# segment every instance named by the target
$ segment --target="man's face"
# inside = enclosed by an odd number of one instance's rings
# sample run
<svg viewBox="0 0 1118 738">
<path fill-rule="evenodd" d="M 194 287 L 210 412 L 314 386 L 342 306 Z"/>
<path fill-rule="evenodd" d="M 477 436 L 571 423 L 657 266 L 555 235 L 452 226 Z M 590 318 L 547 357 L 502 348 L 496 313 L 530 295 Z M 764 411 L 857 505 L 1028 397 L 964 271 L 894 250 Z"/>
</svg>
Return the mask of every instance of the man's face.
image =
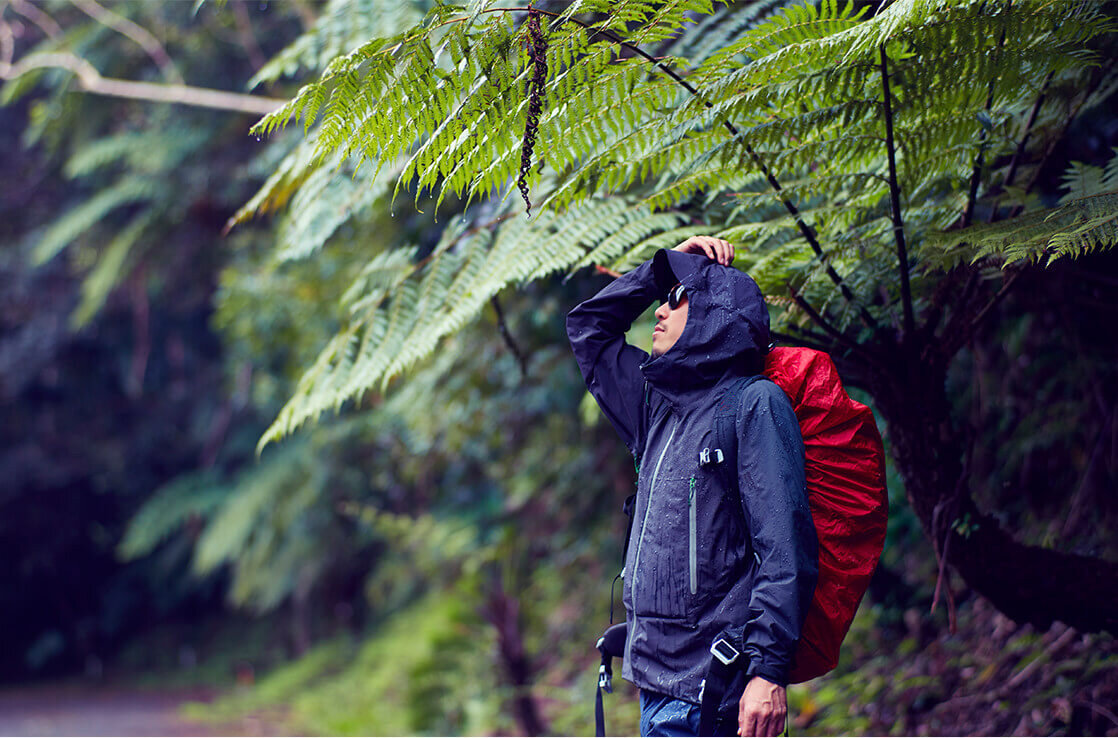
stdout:
<svg viewBox="0 0 1118 738">
<path fill-rule="evenodd" d="M 655 312 L 657 322 L 654 328 L 652 344 L 652 356 L 659 356 L 665 353 L 674 346 L 684 329 L 688 315 L 688 304 L 686 295 L 681 286 L 674 287 L 671 298 L 659 306 Z"/>
</svg>

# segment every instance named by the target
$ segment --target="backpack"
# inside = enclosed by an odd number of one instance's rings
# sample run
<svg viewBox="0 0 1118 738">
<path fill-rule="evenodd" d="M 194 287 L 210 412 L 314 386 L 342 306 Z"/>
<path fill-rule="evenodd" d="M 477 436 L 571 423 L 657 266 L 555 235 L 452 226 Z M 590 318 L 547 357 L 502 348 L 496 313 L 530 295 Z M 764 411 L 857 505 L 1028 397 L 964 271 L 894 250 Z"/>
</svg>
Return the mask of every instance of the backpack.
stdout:
<svg viewBox="0 0 1118 738">
<path fill-rule="evenodd" d="M 836 666 L 840 647 L 883 550 L 888 512 L 883 445 L 871 409 L 851 399 L 844 390 L 832 359 L 825 353 L 807 348 L 773 348 L 767 356 L 763 374 L 786 392 L 799 422 L 805 450 L 805 472 L 808 500 L 819 543 L 819 578 L 789 673 L 789 681 L 796 684 L 825 674 Z M 716 442 L 725 450 L 726 462 L 721 464 L 727 476 L 728 490 L 737 488 L 735 423 L 742 393 L 756 377 L 739 380 L 727 392 L 721 404 L 729 409 L 717 414 Z"/>
</svg>

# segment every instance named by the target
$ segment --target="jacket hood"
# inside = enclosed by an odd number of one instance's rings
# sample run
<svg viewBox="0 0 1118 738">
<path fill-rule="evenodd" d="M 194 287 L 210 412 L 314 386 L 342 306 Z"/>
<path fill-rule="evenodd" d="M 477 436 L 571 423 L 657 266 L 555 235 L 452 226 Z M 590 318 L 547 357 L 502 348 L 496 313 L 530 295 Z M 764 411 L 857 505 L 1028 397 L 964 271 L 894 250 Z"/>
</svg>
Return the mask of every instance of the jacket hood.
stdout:
<svg viewBox="0 0 1118 738">
<path fill-rule="evenodd" d="M 660 249 L 653 258 L 653 272 L 661 299 L 678 282 L 685 286 L 688 304 L 688 314 L 685 326 L 675 345 L 662 355 L 651 358 L 640 367 L 647 381 L 676 405 L 686 405 L 691 395 L 704 393 L 726 376 L 747 376 L 761 372 L 770 341 L 768 311 L 759 288 L 749 276 L 737 269 L 720 265 L 704 256 Z"/>
</svg>

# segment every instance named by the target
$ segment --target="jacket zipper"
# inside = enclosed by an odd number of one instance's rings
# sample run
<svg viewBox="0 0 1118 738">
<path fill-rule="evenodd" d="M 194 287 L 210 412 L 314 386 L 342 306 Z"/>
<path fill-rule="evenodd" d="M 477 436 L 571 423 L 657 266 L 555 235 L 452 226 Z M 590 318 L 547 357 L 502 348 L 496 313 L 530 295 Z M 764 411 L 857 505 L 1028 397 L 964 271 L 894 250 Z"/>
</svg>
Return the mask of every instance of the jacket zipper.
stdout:
<svg viewBox="0 0 1118 738">
<path fill-rule="evenodd" d="M 651 505 L 651 497 L 660 468 L 667 451 L 671 444 L 679 424 L 678 419 L 662 450 L 653 473 L 649 488 L 649 494 L 641 526 L 637 549 L 635 555 L 632 576 L 631 589 L 633 596 L 634 617 L 638 609 L 636 599 L 638 590 L 636 585 L 639 568 L 639 559 L 643 543 L 643 539 L 646 528 L 648 515 Z"/>
<path fill-rule="evenodd" d="M 695 498 L 696 484 L 696 479 L 694 475 L 690 478 L 689 491 L 689 557 L 690 591 L 693 596 L 697 593 L 697 506 Z"/>
</svg>

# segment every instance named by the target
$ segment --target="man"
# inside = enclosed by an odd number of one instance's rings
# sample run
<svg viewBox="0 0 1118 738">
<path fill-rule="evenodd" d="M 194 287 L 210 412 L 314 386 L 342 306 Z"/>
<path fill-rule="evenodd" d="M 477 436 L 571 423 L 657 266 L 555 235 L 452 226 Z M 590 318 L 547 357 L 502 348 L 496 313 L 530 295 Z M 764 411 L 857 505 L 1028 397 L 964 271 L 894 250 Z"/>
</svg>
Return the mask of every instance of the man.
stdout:
<svg viewBox="0 0 1118 738">
<path fill-rule="evenodd" d="M 766 305 L 753 279 L 731 267 L 733 247 L 724 240 L 697 236 L 639 266 L 572 310 L 567 319 L 568 337 L 588 387 L 639 463 L 636 504 L 623 577 L 628 630 L 622 675 L 640 688 L 642 735 L 696 735 L 699 729 L 700 693 L 712 669 L 712 645 L 733 667 L 714 729 L 720 735 L 777 735 L 785 728 L 787 674 L 817 577 L 817 543 L 804 488 L 804 458 L 799 426 L 786 395 L 768 379 L 748 384 L 734 413 L 737 469 L 723 470 L 715 431 L 720 402 L 733 382 L 761 372 L 770 341 Z M 658 298 L 651 356 L 625 342 L 624 335 L 634 320 Z M 738 489 L 728 488 L 735 475 Z"/>
</svg>

